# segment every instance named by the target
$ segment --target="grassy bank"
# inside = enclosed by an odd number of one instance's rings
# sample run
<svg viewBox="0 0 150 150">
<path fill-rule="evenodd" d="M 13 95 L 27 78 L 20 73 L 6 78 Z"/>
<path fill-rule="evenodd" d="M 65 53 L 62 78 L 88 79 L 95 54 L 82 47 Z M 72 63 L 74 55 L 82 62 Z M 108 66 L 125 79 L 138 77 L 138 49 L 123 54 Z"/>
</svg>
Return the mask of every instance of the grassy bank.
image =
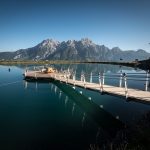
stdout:
<svg viewBox="0 0 150 150">
<path fill-rule="evenodd" d="M 16 64 L 22 65 L 20 64 L 25 65 L 33 65 L 31 64 L 35 65 L 33 64 L 38 65 L 38 64 L 41 65 L 44 64 L 42 65 L 47 64 L 65 64 L 74 63 L 70 61 L 58 61 L 60 60 L 56 61 L 58 60 L 54 61 L 42 61 L 44 60 L 36 61 L 28 60 L 26 61 L 0 61 L 0 65 L 18 65 Z"/>
<path fill-rule="evenodd" d="M 87 63 L 98 64 L 107 64 L 120 65 L 133 67 L 137 66 L 137 62 L 122 62 L 106 61 L 72 61 L 62 60 L 46 61 L 41 60 L 39 61 L 33 61 L 27 60 L 29 61 L 0 61 L 0 65 L 22 65 L 20 64 L 25 65 L 38 65 L 53 64 L 78 64 L 82 63 L 89 64 Z"/>
</svg>

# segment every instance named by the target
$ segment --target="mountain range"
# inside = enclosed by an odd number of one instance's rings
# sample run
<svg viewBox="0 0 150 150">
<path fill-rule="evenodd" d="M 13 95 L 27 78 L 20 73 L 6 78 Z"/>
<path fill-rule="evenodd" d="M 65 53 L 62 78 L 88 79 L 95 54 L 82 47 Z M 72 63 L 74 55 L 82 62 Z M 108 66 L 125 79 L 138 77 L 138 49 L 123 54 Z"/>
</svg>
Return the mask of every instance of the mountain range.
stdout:
<svg viewBox="0 0 150 150">
<path fill-rule="evenodd" d="M 14 52 L 0 52 L 0 60 L 66 60 L 93 61 L 121 61 L 119 60 L 126 61 L 134 61 L 135 59 L 142 60 L 147 59 L 150 57 L 150 53 L 147 52 L 141 49 L 140 49 L 136 51 L 132 50 L 128 50 L 122 51 L 119 47 L 115 47 L 111 49 L 103 45 L 99 45 L 92 42 L 93 41 L 87 38 L 82 39 L 78 41 L 74 40 L 63 41 L 63 42 L 56 41 L 52 39 L 43 40 L 42 42 L 35 46 L 30 48 L 25 49 L 21 49 Z"/>
</svg>

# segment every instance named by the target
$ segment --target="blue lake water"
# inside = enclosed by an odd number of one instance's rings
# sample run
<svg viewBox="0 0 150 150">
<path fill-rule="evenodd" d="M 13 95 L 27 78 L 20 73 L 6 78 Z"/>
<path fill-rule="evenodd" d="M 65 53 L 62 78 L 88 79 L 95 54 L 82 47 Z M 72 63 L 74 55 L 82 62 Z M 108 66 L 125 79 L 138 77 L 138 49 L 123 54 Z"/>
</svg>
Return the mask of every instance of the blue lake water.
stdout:
<svg viewBox="0 0 150 150">
<path fill-rule="evenodd" d="M 107 125 L 113 122 L 117 122 L 118 120 L 124 124 L 130 125 L 137 122 L 146 113 L 150 111 L 150 105 L 132 101 L 126 101 L 126 99 L 108 95 L 102 95 L 98 92 L 90 91 L 80 88 L 76 88 L 76 92 L 70 96 L 69 91 L 70 93 L 72 88 L 68 85 L 60 86 L 58 84 L 51 82 L 44 83 L 40 82 L 27 82 L 23 80 L 23 73 L 26 66 L 0 66 L 0 142 L 0 149 L 76 149 L 90 149 L 90 145 L 96 143 L 99 138 L 100 128 L 107 132 Z M 99 65 L 95 64 L 91 65 L 79 64 L 77 65 L 53 65 L 58 69 L 65 69 L 69 68 L 75 70 L 77 74 L 77 78 L 80 78 L 80 73 L 84 71 L 85 73 L 90 74 L 90 73 L 97 74 L 103 71 L 106 73 L 119 73 L 121 69 L 125 73 L 143 73 L 144 71 L 140 70 L 136 70 L 132 68 L 109 65 Z M 145 90 L 145 81 L 136 82 L 134 81 L 129 81 L 128 86 Z M 98 113 L 96 117 L 94 112 L 89 112 L 87 107 L 82 105 L 74 96 L 76 96 L 80 101 L 84 100 L 92 111 L 98 106 Z M 119 79 L 106 79 L 105 83 L 112 85 L 119 85 Z M 93 105 L 89 105 L 88 98 L 91 97 Z M 98 78 L 93 78 L 93 82 L 98 82 Z M 68 92 L 62 90 L 69 87 Z M 82 96 L 78 95 L 80 91 L 82 91 Z M 116 127 L 113 124 L 111 128 Z M 101 117 L 101 115 L 107 117 Z M 10 68 L 10 73 L 8 70 Z"/>
</svg>

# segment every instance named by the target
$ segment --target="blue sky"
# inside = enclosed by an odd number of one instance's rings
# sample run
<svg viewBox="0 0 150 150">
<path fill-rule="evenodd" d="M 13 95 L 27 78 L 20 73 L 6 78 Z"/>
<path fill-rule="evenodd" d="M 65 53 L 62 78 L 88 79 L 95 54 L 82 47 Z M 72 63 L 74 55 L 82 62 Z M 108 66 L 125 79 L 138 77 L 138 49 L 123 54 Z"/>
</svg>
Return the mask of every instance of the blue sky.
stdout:
<svg viewBox="0 0 150 150">
<path fill-rule="evenodd" d="M 0 51 L 14 51 L 22 48 L 26 48 L 34 46 L 40 42 L 45 39 L 50 38 L 61 41 L 72 39 L 79 40 L 82 38 L 88 37 L 96 43 L 102 45 L 104 44 L 110 48 L 117 46 L 124 50 L 137 49 L 144 49 L 150 52 L 150 32 L 150 0 L 0 0 Z"/>
</svg>

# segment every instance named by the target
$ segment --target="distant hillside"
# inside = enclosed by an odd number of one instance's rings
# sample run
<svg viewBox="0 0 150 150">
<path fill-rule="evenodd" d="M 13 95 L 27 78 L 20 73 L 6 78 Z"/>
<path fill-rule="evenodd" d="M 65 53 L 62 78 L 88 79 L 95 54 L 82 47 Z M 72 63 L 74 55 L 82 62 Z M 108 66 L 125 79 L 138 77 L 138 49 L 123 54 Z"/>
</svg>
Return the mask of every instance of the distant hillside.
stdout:
<svg viewBox="0 0 150 150">
<path fill-rule="evenodd" d="M 142 60 L 147 59 L 150 57 L 150 53 L 148 53 L 145 51 L 140 49 L 140 50 L 135 51 L 131 50 L 123 51 L 119 48 L 115 47 L 111 49 L 103 45 L 97 45 L 87 38 L 83 39 L 79 40 L 81 41 L 71 40 L 61 42 L 52 40 L 53 39 L 48 39 L 43 41 L 39 44 L 34 47 L 25 49 L 21 49 L 14 52 L 0 52 L 0 60 L 74 60 L 101 61 L 120 61 L 120 59 L 123 61 L 134 61 L 135 59 Z"/>
<path fill-rule="evenodd" d="M 138 67 L 145 70 L 149 70 L 150 73 L 150 59 L 146 59 L 148 60 L 143 60 L 138 62 L 138 66 L 136 67 Z"/>
</svg>

